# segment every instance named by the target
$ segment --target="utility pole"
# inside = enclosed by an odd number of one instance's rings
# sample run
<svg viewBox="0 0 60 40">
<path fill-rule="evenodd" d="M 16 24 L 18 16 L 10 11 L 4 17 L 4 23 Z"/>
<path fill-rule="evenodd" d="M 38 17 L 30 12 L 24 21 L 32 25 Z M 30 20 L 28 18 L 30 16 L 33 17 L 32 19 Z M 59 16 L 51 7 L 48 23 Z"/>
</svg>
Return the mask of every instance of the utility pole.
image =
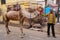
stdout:
<svg viewBox="0 0 60 40">
<path fill-rule="evenodd" d="M 59 15 L 60 9 L 59 11 L 60 7 L 60 3 L 59 2 L 60 0 L 58 0 L 58 6 L 57 17 L 57 21 L 59 24 Z"/>
<path fill-rule="evenodd" d="M 45 0 L 45 9 L 47 5 L 47 0 Z M 46 8 L 44 13 L 45 15 L 45 21 L 46 19 Z"/>
<path fill-rule="evenodd" d="M 47 5 L 47 0 L 45 0 L 45 5 Z"/>
</svg>

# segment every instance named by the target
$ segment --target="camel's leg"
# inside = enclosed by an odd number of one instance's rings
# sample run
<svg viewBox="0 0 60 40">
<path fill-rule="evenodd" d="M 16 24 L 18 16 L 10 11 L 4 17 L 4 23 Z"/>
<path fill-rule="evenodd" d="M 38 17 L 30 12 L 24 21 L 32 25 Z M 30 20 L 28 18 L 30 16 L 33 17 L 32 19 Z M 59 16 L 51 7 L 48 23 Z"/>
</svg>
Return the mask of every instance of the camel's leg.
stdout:
<svg viewBox="0 0 60 40">
<path fill-rule="evenodd" d="M 22 35 L 23 33 L 23 31 L 22 22 L 20 22 L 20 26 L 21 24 L 20 28 Z"/>
<path fill-rule="evenodd" d="M 40 31 L 43 32 L 43 29 L 41 25 Z"/>
<path fill-rule="evenodd" d="M 7 33 L 8 35 L 10 31 L 8 27 L 8 21 L 6 21 L 5 24 L 6 29 Z"/>
<path fill-rule="evenodd" d="M 29 28 L 32 28 L 32 24 L 30 24 Z"/>
<path fill-rule="evenodd" d="M 5 14 L 3 17 L 3 22 L 5 23 L 5 27 L 7 32 L 8 35 L 10 31 L 8 27 L 8 22 L 9 22 Z"/>
<path fill-rule="evenodd" d="M 22 25 L 23 27 L 24 16 L 23 18 L 22 11 L 20 9 L 19 14 L 18 16 L 20 25 L 21 35 L 22 39 L 24 36 L 23 29 Z"/>
<path fill-rule="evenodd" d="M 21 38 L 25 37 L 23 35 L 23 30 L 22 23 L 22 19 L 19 18 L 20 29 L 21 33 Z"/>
<path fill-rule="evenodd" d="M 23 24 L 25 18 L 23 16 L 20 22 L 21 26 L 21 28 L 20 26 L 22 38 L 25 34 L 23 32 L 23 26 L 22 28 Z"/>
<path fill-rule="evenodd" d="M 41 28 L 40 26 L 40 31 L 43 32 L 43 20 L 41 18 L 40 22 Z"/>
<path fill-rule="evenodd" d="M 20 21 L 21 38 L 25 37 L 23 36 L 23 27 L 22 27 L 22 22 Z M 20 19 L 21 20 L 21 19 Z"/>
<path fill-rule="evenodd" d="M 20 28 L 21 32 L 21 36 L 23 39 L 24 36 L 23 31 L 23 27 L 22 26 Z"/>
<path fill-rule="evenodd" d="M 30 23 L 29 28 L 32 28 L 32 20 L 30 18 Z"/>
</svg>

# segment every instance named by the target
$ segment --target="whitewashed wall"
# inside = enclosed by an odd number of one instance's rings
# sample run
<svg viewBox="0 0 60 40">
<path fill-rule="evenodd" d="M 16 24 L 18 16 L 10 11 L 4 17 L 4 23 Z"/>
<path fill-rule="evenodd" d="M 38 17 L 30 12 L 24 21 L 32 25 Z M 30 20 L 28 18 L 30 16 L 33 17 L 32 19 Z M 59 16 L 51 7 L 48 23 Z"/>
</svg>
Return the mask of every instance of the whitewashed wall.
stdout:
<svg viewBox="0 0 60 40">
<path fill-rule="evenodd" d="M 55 5 L 56 4 L 56 0 L 47 0 L 47 4 Z"/>
</svg>

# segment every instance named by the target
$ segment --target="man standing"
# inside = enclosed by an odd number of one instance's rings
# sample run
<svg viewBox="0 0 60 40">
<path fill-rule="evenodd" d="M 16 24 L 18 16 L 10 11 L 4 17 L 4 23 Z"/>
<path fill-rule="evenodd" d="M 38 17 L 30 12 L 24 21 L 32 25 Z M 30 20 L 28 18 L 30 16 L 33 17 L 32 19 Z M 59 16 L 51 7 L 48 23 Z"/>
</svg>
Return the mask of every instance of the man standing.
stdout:
<svg viewBox="0 0 60 40">
<path fill-rule="evenodd" d="M 18 12 L 21 8 L 21 7 L 19 3 L 17 2 L 16 4 L 17 10 Z"/>
<path fill-rule="evenodd" d="M 48 15 L 48 21 L 47 26 L 48 30 L 47 28 L 47 34 L 49 38 L 50 36 L 50 26 L 52 30 L 52 34 L 54 38 L 56 38 L 54 28 L 56 18 L 55 20 L 55 13 L 54 15 L 53 11 L 52 9 Z"/>
</svg>

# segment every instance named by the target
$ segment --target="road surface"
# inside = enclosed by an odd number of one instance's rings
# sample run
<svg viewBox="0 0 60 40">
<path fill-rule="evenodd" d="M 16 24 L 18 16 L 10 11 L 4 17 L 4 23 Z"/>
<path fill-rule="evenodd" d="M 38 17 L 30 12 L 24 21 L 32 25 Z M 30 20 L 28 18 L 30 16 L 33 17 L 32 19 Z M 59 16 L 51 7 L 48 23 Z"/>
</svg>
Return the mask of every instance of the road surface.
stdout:
<svg viewBox="0 0 60 40">
<path fill-rule="evenodd" d="M 9 28 L 11 31 L 9 35 L 6 34 L 6 32 L 5 28 L 3 24 L 0 24 L 0 40 L 60 40 L 60 34 L 56 34 L 56 37 L 58 38 L 53 38 L 51 34 L 51 37 L 48 38 L 46 32 L 35 31 L 28 29 L 24 29 L 25 36 L 23 37 L 25 38 L 21 38 L 21 34 L 20 36 L 21 32 L 20 34 L 20 28 L 18 27 L 9 26 Z"/>
</svg>

